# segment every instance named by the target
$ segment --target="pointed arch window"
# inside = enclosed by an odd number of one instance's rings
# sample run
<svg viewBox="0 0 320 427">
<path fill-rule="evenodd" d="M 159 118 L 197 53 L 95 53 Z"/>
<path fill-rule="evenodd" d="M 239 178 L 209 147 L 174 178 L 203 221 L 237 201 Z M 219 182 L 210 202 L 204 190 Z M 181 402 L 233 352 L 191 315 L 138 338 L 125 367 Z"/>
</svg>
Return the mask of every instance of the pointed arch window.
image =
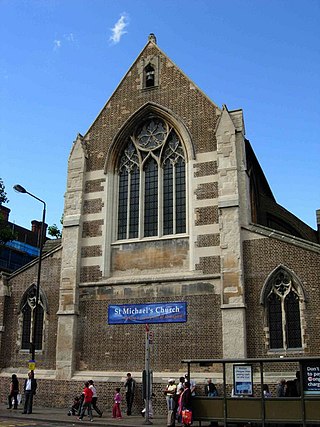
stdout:
<svg viewBox="0 0 320 427">
<path fill-rule="evenodd" d="M 180 140 L 174 129 L 164 120 L 157 118 L 153 118 L 146 121 L 131 134 L 120 157 L 118 169 L 119 179 L 118 225 L 118 239 L 125 239 L 169 235 L 173 235 L 186 232 L 186 179 L 184 151 Z"/>
<path fill-rule="evenodd" d="M 22 325 L 21 348 L 23 350 L 30 350 L 30 344 L 32 341 L 34 318 L 35 318 L 34 313 L 36 302 L 36 285 L 32 285 L 25 294 L 22 301 L 21 306 Z M 44 308 L 43 299 L 40 292 L 37 312 L 35 330 L 35 350 L 42 350 L 43 344 L 44 316 L 45 314 Z"/>
<path fill-rule="evenodd" d="M 290 273 L 283 269 L 279 269 L 270 279 L 268 286 L 268 291 L 265 302 L 267 310 L 267 314 L 269 330 L 270 349 L 294 349 L 302 347 L 301 318 L 300 299 L 298 290 Z"/>
<path fill-rule="evenodd" d="M 145 67 L 144 72 L 144 86 L 147 88 L 156 86 L 155 85 L 155 71 L 154 67 L 150 64 L 149 64 Z"/>
</svg>

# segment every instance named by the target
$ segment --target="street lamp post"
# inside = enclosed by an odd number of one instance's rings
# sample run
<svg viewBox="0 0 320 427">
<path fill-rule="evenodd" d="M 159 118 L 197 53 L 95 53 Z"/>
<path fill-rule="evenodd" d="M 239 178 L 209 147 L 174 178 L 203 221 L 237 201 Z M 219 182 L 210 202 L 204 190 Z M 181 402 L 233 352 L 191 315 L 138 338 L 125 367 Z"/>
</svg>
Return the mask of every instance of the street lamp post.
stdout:
<svg viewBox="0 0 320 427">
<path fill-rule="evenodd" d="M 33 312 L 33 319 L 32 340 L 30 346 L 31 358 L 34 363 L 35 361 L 35 345 L 36 339 L 38 310 L 40 290 L 41 269 L 42 257 L 42 253 L 44 238 L 45 223 L 46 207 L 46 203 L 42 200 L 36 196 L 29 192 L 23 187 L 18 184 L 13 187 L 16 192 L 27 194 L 41 202 L 43 205 L 43 210 L 41 227 L 40 232 L 40 242 L 39 255 L 38 268 L 36 288 L 36 299 L 35 306 Z"/>
</svg>

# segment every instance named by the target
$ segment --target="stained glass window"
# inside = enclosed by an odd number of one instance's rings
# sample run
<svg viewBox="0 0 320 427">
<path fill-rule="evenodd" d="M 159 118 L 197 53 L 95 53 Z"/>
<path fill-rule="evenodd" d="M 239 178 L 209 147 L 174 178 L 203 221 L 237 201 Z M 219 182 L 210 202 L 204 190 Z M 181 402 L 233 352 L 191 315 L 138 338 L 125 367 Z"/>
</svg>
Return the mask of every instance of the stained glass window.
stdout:
<svg viewBox="0 0 320 427">
<path fill-rule="evenodd" d="M 181 142 L 175 130 L 164 120 L 154 117 L 143 122 L 130 136 L 120 157 L 119 166 L 118 233 L 118 239 L 126 239 L 168 235 L 172 235 L 186 232 L 186 188 L 185 157 Z"/>
<path fill-rule="evenodd" d="M 22 302 L 21 315 L 22 313 L 22 328 L 21 349 L 26 350 L 30 350 L 30 344 L 33 338 L 33 327 L 35 319 L 36 293 L 36 286 L 32 285 L 24 297 L 24 299 Z M 42 299 L 40 294 L 37 308 L 37 312 L 35 330 L 35 350 L 42 350 L 43 335 L 44 313 L 43 304 Z"/>
<path fill-rule="evenodd" d="M 270 349 L 289 349 L 302 348 L 301 326 L 300 302 L 298 292 L 288 272 L 280 269 L 271 280 L 270 291 L 267 297 L 267 306 L 270 341 Z"/>
</svg>

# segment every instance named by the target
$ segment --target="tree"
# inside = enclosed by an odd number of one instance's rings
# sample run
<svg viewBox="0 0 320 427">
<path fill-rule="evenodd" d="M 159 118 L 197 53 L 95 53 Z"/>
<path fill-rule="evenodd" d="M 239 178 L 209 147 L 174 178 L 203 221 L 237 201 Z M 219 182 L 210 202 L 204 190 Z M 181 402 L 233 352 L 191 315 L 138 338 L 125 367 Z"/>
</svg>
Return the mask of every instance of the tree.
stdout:
<svg viewBox="0 0 320 427">
<path fill-rule="evenodd" d="M 2 178 L 0 178 L 0 205 L 5 204 L 3 203 L 8 203 L 9 201 L 7 197 L 7 195 L 5 191 L 5 186 L 3 182 Z"/>
<path fill-rule="evenodd" d="M 53 237 L 57 239 L 61 238 L 62 236 L 62 234 L 60 230 L 57 226 L 58 225 L 54 224 L 48 227 L 48 234 Z"/>
<path fill-rule="evenodd" d="M 0 211 L 0 245 L 4 245 L 8 242 L 13 240 L 16 238 L 16 234 L 13 232 L 8 224 L 4 219 Z M 5 203 L 9 202 L 7 195 L 5 191 L 5 186 L 3 182 L 2 178 L 0 178 L 0 206 Z"/>
</svg>

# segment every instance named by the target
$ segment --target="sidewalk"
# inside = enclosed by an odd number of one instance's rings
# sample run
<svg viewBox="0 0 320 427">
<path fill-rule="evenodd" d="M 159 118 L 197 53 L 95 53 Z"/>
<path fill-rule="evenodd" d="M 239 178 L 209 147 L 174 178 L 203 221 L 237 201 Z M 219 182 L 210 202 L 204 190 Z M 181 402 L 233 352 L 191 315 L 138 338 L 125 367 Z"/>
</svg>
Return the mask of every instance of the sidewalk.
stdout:
<svg viewBox="0 0 320 427">
<path fill-rule="evenodd" d="M 3 407 L 0 410 L 0 418 L 10 418 L 22 421 L 29 420 L 40 422 L 51 422 L 62 426 L 67 425 L 92 425 L 108 427 L 116 426 L 123 427 L 140 427 L 145 425 L 145 419 L 140 415 L 136 415 L 130 416 L 124 415 L 123 419 L 113 419 L 110 411 L 103 413 L 102 417 L 94 416 L 94 421 L 91 423 L 86 415 L 81 422 L 76 416 L 67 416 L 68 409 L 54 408 L 49 408 L 33 407 L 33 413 L 28 415 L 22 413 L 21 408 L 17 410 L 9 410 Z M 166 427 L 166 416 L 161 417 L 157 416 L 150 420 L 152 425 Z"/>
</svg>

